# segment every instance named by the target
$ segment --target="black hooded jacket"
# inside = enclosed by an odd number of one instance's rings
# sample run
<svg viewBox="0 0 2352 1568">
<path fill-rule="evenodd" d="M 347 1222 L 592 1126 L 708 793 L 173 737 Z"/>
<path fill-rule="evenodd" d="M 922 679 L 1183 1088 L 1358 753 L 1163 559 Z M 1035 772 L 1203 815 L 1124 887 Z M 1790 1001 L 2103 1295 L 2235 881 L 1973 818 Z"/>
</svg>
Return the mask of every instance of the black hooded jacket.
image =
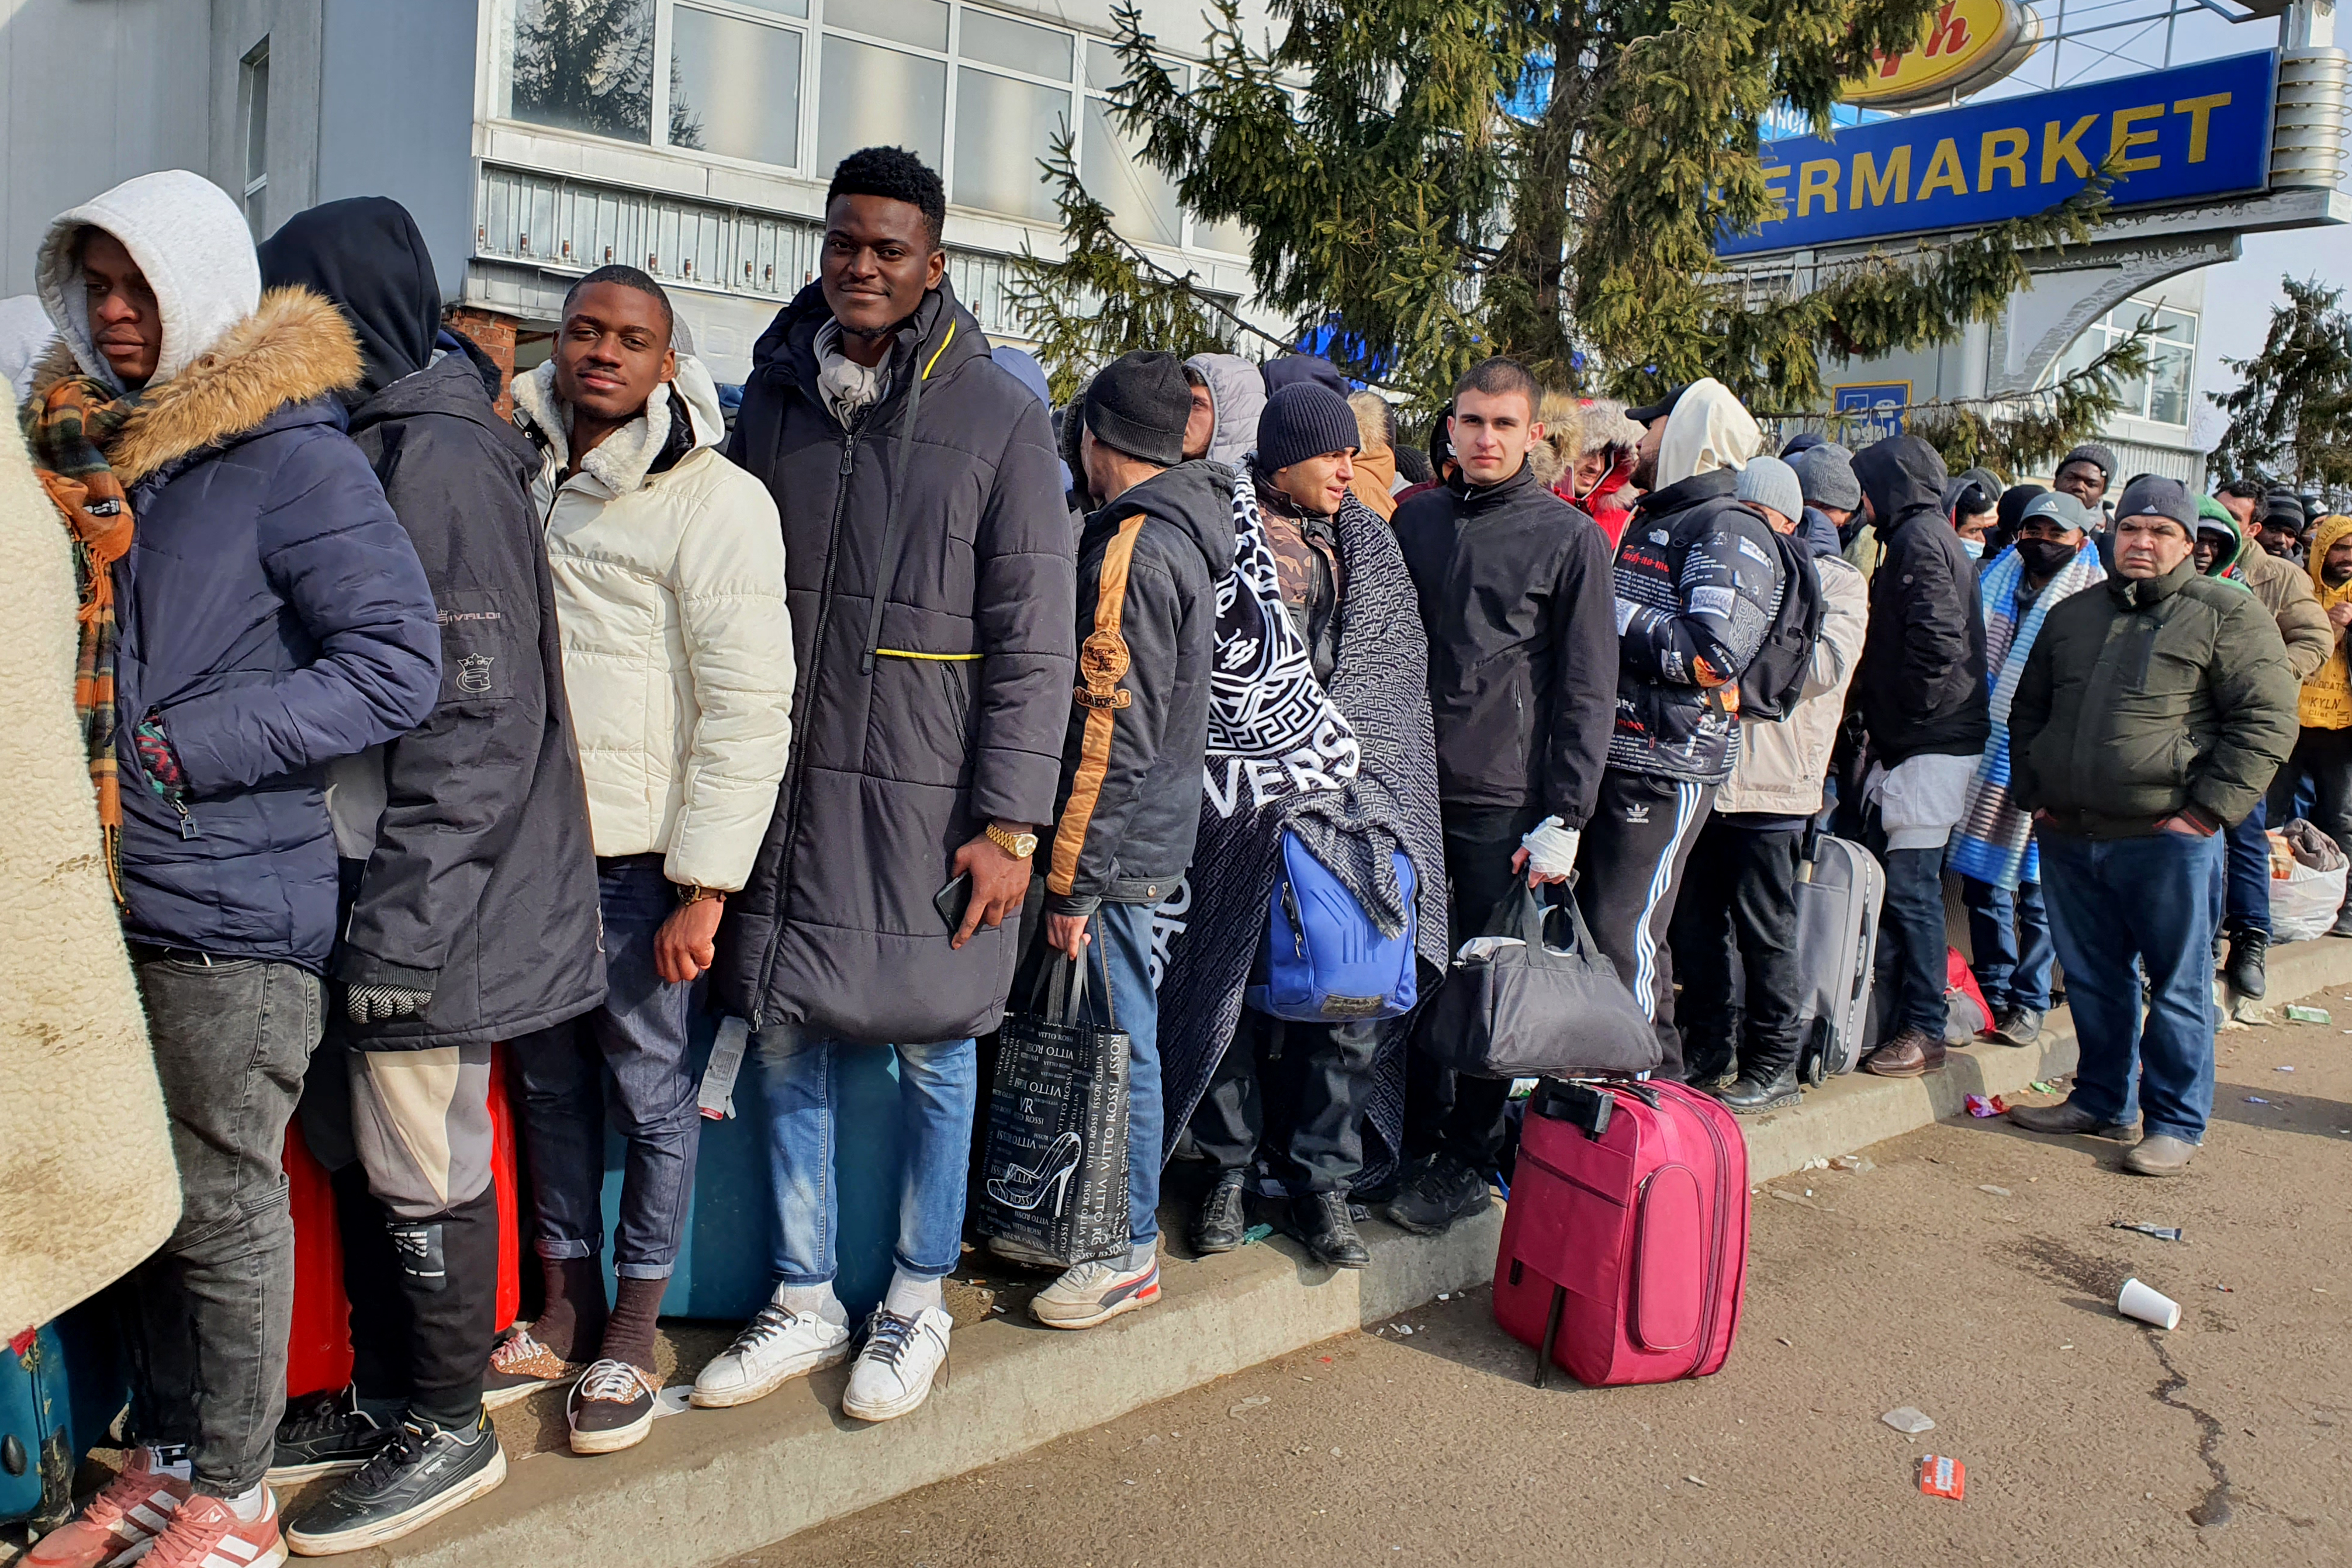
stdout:
<svg viewBox="0 0 2352 1568">
<path fill-rule="evenodd" d="M 1968 557 L 1942 507 L 1948 475 L 1939 454 L 1922 438 L 1906 434 L 1884 439 L 1858 452 L 1853 465 L 1885 551 L 1871 580 L 1869 625 L 1854 683 L 1854 698 L 1869 732 L 1873 758 L 1890 768 L 1916 755 L 1974 755 L 1983 750 L 1990 734 L 1985 638 L 1975 562 Z"/>
<path fill-rule="evenodd" d="M 1448 807 L 1538 809 L 1580 830 L 1595 805 L 1612 727 L 1619 663 L 1609 547 L 1597 524 L 1553 494 L 1524 464 L 1514 476 L 1492 486 L 1473 487 L 1458 477 L 1404 501 L 1391 518 L 1430 639 L 1430 699 L 1434 720 L 1440 799 Z"/>
<path fill-rule="evenodd" d="M 884 398 L 845 430 L 817 391 L 816 335 L 831 316 L 819 283 L 805 287 L 761 337 L 728 455 L 768 486 L 782 517 L 796 671 L 792 755 L 768 833 L 743 891 L 730 900 L 715 977 L 721 1004 L 762 1027 L 795 1023 L 824 1038 L 914 1043 L 945 1042 L 993 1030 L 1001 1018 L 1018 953 L 1016 923 L 981 931 L 957 951 L 934 904 L 956 852 L 993 820 L 1042 824 L 1051 820 L 1072 697 L 1075 559 L 1049 418 L 1035 396 L 992 357 L 986 336 L 943 280 L 896 334 Z M 867 640 L 876 594 L 884 600 L 877 637 Z"/>
<path fill-rule="evenodd" d="M 267 285 L 304 284 L 327 295 L 352 325 L 364 350 L 363 382 L 348 396 L 351 436 L 370 462 L 425 572 L 441 623 L 443 679 L 436 706 L 415 731 L 337 768 L 336 793 L 383 797 L 383 811 L 330 968 L 338 981 L 429 991 L 432 999 L 418 1014 L 365 1025 L 339 1025 L 351 1045 L 364 1050 L 423 1049 L 509 1039 L 589 1011 L 605 996 L 595 864 L 562 676 L 551 580 L 528 487 L 541 463 L 533 447 L 497 413 L 498 369 L 456 334 L 438 353 L 440 297 L 426 246 L 404 208 L 383 198 L 357 198 L 298 214 L 259 249 Z"/>
<path fill-rule="evenodd" d="M 1154 904 L 1167 897 L 1190 864 L 1197 832 L 1216 632 L 1218 586 L 1231 573 L 1235 553 L 1232 469 L 1196 459 L 1166 470 L 1125 492 L 1087 518 L 1077 554 L 1077 670 L 1046 867 L 1049 914 L 1082 916 L 1103 902 Z"/>
</svg>

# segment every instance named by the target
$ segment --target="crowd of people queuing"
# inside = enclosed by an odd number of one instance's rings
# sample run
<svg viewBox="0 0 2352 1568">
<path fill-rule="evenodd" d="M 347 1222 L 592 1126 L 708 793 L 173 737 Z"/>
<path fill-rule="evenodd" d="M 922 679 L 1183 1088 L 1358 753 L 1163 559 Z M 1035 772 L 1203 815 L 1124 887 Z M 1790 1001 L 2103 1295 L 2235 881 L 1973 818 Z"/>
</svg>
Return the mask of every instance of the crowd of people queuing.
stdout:
<svg viewBox="0 0 2352 1568">
<path fill-rule="evenodd" d="M 1702 379 L 1637 408 L 1549 390 L 1508 358 L 1476 364 L 1416 452 L 1388 402 L 1317 359 L 1125 354 L 1057 412 L 1034 361 L 990 342 L 946 278 L 940 180 L 910 152 L 870 148 L 841 162 L 828 192 L 821 271 L 761 336 L 734 421 L 660 285 L 616 265 L 573 284 L 548 361 L 511 381 L 445 320 L 432 257 L 395 203 L 353 199 L 305 212 L 257 248 L 235 204 L 194 174 L 144 175 L 58 217 L 37 273 L 55 341 L 30 377 L 21 426 L 79 564 L 81 716 L 110 874 L 174 1134 L 184 1218 L 135 1277 L 130 1466 L 28 1560 L 39 1568 L 267 1561 L 377 1545 L 495 1487 L 506 1470 L 488 1408 L 562 1384 L 576 1452 L 626 1448 L 654 1418 L 656 1312 L 677 1261 L 700 1131 L 688 1026 L 705 1006 L 748 1021 L 764 1088 L 775 1222 L 772 1300 L 695 1382 L 697 1405 L 736 1406 L 854 1355 L 843 1412 L 880 1422 L 922 1405 L 951 1338 L 941 1287 L 962 1254 L 981 1057 L 1024 965 L 1086 965 L 1086 1006 L 1129 1036 L 1128 1249 L 1064 1270 L 1033 1306 L 1046 1325 L 1083 1330 L 1160 1298 L 1161 1168 L 1178 1151 L 1209 1167 L 1187 1239 L 1201 1253 L 1239 1247 L 1260 1200 L 1327 1265 L 1364 1268 L 1363 1208 L 1426 1234 L 1485 1209 L 1509 1130 L 1508 1082 L 1452 1076 L 1412 1047 L 1411 1019 L 1279 1025 L 1242 1000 L 1279 832 L 1309 843 L 1386 927 L 1417 919 L 1425 990 L 1521 886 L 1574 903 L 1658 1036 L 1663 1071 L 1752 1113 L 1796 1103 L 1804 1026 L 1794 906 L 1809 835 L 1835 821 L 1884 862 L 1885 1007 L 1864 1069 L 1912 1077 L 1947 1060 L 1945 873 L 1960 879 L 1993 1040 L 2032 1044 L 2061 964 L 2083 1057 L 2071 1097 L 2017 1123 L 2129 1142 L 2126 1169 L 2162 1176 L 2189 1165 L 2210 1110 L 2216 932 L 2239 989 L 2259 996 L 2268 929 L 2265 811 L 2352 833 L 2352 522 L 2240 483 L 2209 499 L 2080 446 L 2045 490 L 1948 467 L 1925 439 L 1768 441 L 1727 386 Z M 285 1416 L 292 1239 L 279 1148 L 296 1115 L 322 1163 L 365 1173 L 342 1206 L 356 1366 L 349 1390 Z M 895 1051 L 901 1133 L 893 1277 L 862 1326 L 835 1294 L 842 1065 Z M 495 1041 L 513 1065 L 545 1305 L 527 1326 L 494 1333 L 499 1234 L 487 1097 Z M 609 1259 L 599 1191 L 608 1124 L 626 1146 Z M 345 1477 L 281 1530 L 269 1482 Z"/>
</svg>

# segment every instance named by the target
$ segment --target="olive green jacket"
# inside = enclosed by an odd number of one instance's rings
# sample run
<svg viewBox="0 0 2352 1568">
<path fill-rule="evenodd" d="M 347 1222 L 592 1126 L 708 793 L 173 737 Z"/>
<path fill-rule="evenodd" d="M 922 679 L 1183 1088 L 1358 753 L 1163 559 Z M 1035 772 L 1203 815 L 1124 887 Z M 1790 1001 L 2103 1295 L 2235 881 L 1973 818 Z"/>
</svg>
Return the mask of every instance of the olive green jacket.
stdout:
<svg viewBox="0 0 2352 1568">
<path fill-rule="evenodd" d="M 2158 820 L 2193 805 L 2217 824 L 2236 824 L 2249 814 L 2290 752 L 2297 735 L 2296 685 L 2275 620 L 2259 599 L 2230 584 L 2200 577 L 2188 560 L 2162 578 L 2143 581 L 2114 577 L 2053 607 L 2032 652 L 2010 715 L 2014 798 L 2021 807 L 2048 812 L 2059 831 L 2097 839 L 2148 834 Z"/>
</svg>

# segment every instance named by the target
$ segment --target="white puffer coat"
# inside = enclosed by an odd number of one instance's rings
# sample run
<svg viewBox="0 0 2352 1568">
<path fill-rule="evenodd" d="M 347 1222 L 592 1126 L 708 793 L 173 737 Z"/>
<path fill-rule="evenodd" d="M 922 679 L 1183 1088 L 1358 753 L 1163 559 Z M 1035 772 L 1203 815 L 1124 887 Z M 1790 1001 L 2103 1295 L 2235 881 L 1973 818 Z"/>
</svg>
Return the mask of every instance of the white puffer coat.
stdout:
<svg viewBox="0 0 2352 1568">
<path fill-rule="evenodd" d="M 664 853 L 668 879 L 732 892 L 742 886 L 769 823 L 789 747 L 793 664 L 781 520 L 766 488 L 716 451 L 724 429 L 709 373 L 694 358 L 679 356 L 677 382 L 656 391 L 644 415 L 598 445 L 567 480 L 569 415 L 555 393 L 551 361 L 513 382 L 518 421 L 548 455 L 532 489 L 552 570 L 566 683 L 586 786 L 596 855 Z M 681 408 L 688 412 L 691 434 L 672 435 Z"/>
</svg>

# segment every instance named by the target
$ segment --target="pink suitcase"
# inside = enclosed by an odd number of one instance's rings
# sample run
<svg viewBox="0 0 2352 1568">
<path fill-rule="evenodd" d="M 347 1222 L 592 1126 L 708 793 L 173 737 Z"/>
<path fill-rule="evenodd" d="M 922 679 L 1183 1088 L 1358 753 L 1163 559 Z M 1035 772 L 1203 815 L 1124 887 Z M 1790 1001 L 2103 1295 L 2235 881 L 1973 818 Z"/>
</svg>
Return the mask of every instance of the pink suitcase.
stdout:
<svg viewBox="0 0 2352 1568">
<path fill-rule="evenodd" d="M 1713 1098 L 1674 1082 L 1545 1082 L 1528 1105 L 1497 1259 L 1494 1310 L 1498 1327 L 1538 1350 L 1536 1382 L 1541 1387 L 1554 1361 L 1582 1384 L 1598 1386 L 1661 1382 L 1713 1374 L 1725 1364 L 1741 1310 L 1748 1226 L 1748 1197 L 1745 1140 L 1732 1114 Z"/>
</svg>

